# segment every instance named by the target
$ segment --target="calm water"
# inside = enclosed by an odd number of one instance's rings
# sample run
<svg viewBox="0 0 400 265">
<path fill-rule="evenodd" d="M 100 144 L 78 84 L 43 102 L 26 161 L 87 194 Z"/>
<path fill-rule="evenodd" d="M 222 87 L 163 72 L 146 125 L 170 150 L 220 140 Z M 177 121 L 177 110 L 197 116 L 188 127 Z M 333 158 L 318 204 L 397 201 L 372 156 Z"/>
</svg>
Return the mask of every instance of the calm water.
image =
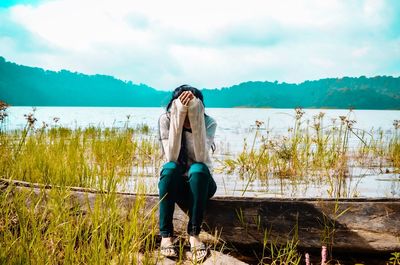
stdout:
<svg viewBox="0 0 400 265">
<path fill-rule="evenodd" d="M 293 124 L 294 109 L 255 109 L 251 108 L 243 109 L 209 108 L 205 111 L 217 120 L 218 126 L 215 138 L 218 151 L 214 158 L 221 158 L 228 154 L 233 155 L 242 150 L 244 139 L 252 140 L 255 132 L 254 128 L 256 119 L 264 122 L 263 128 L 267 128 L 275 135 L 284 135 Z M 111 127 L 121 127 L 125 125 L 128 116 L 130 116 L 129 125 L 133 127 L 146 123 L 152 130 L 154 137 L 156 136 L 158 118 L 163 112 L 163 108 L 125 108 L 61 107 L 37 107 L 34 115 L 38 119 L 37 127 L 44 122 L 50 125 L 54 124 L 53 118 L 60 118 L 58 124 L 72 128 L 92 126 Z M 370 197 L 400 197 L 400 179 L 398 175 L 390 174 L 383 174 L 374 169 L 352 168 L 354 177 L 347 179 L 345 184 L 349 196 Z M 400 111 L 355 110 L 349 114 L 349 110 L 336 110 L 306 109 L 303 119 L 312 121 L 312 117 L 321 112 L 325 113 L 324 122 L 329 125 L 334 118 L 338 124 L 340 115 L 349 115 L 349 118 L 357 121 L 354 127 L 363 130 L 375 132 L 379 129 L 389 135 L 393 128 L 393 120 L 400 120 Z M 300 182 L 293 183 L 288 180 L 271 179 L 267 182 L 255 181 L 250 184 L 246 195 L 252 196 L 283 197 L 329 197 L 329 187 L 324 184 Z M 247 182 L 240 180 L 238 176 L 232 175 L 215 174 L 214 177 L 218 183 L 218 195 L 236 195 L 240 196 Z M 26 122 L 24 115 L 33 112 L 31 107 L 10 107 L 8 113 L 7 130 L 23 128 Z M 152 190 L 156 191 L 157 178 L 153 177 L 143 178 Z M 353 136 L 350 140 L 350 145 L 358 145 L 358 139 Z M 131 189 L 137 180 L 133 177 L 127 189 Z"/>
</svg>

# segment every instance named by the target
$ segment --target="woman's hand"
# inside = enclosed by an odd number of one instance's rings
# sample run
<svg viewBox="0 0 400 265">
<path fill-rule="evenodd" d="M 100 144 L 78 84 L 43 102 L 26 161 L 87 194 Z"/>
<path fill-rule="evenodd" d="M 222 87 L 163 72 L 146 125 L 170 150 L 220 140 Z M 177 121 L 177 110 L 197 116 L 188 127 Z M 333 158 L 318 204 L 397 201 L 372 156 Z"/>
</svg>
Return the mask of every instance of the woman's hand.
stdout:
<svg viewBox="0 0 400 265">
<path fill-rule="evenodd" d="M 190 101 L 194 98 L 194 96 L 192 92 L 190 91 L 184 91 L 178 98 L 180 101 L 184 106 L 188 106 Z"/>
</svg>

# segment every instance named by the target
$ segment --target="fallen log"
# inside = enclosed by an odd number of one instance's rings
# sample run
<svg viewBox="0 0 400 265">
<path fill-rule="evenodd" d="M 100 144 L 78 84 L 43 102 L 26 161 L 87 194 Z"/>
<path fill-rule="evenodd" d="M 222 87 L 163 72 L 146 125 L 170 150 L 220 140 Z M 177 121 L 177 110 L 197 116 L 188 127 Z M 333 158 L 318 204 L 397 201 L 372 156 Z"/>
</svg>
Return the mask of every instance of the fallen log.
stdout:
<svg viewBox="0 0 400 265">
<path fill-rule="evenodd" d="M 309 249 L 319 249 L 323 244 L 332 247 L 337 252 L 367 253 L 400 251 L 400 198 L 360 198 L 338 199 L 294 198 L 266 198 L 232 197 L 217 196 L 211 199 L 208 204 L 203 227 L 211 234 L 218 234 L 223 241 L 242 247 L 261 247 L 264 240 L 284 245 L 290 240 L 296 240 L 298 248 Z M 107 193 L 92 189 L 71 187 L 69 188 L 71 200 L 80 207 L 82 211 L 86 211 L 93 207 L 96 197 Z M 11 185 L 15 191 L 30 191 L 38 195 L 57 188 L 52 186 L 19 181 L 0 179 L 0 186 L 3 191 Z M 115 196 L 120 200 L 121 206 L 128 213 L 139 195 L 132 193 L 116 192 Z M 174 217 L 175 230 L 183 234 L 186 228 L 187 218 L 185 212 L 177 207 Z M 145 196 L 146 208 L 150 209 L 156 207 L 159 200 L 157 195 L 149 194 Z"/>
</svg>

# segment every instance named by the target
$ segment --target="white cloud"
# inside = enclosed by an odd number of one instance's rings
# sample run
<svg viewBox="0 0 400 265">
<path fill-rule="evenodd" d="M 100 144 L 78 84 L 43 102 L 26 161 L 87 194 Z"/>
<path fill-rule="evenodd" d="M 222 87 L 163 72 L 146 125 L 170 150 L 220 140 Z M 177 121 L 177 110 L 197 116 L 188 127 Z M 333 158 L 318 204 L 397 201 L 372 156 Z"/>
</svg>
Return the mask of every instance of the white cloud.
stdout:
<svg viewBox="0 0 400 265">
<path fill-rule="evenodd" d="M 256 0 L 247 2 L 222 0 L 188 1 L 181 0 L 159 1 L 119 0 L 52 0 L 35 6 L 19 5 L 10 9 L 10 18 L 43 42 L 47 43 L 51 50 L 23 52 L 16 47 L 7 49 L 3 55 L 9 60 L 56 70 L 63 68 L 86 73 L 99 73 L 108 74 L 137 83 L 144 83 L 160 89 L 170 89 L 182 83 L 188 83 L 201 87 L 220 87 L 251 80 L 276 80 L 288 82 L 298 82 L 308 79 L 349 75 L 399 74 L 400 69 L 392 69 L 384 74 L 385 65 L 393 65 L 393 60 L 399 59 L 398 45 L 399 38 L 387 39 L 385 32 L 392 27 L 391 16 L 399 14 L 385 1 L 321 1 L 315 0 L 293 1 L 274 1 Z M 4 38 L 0 40 L 0 48 L 11 41 Z M 14 42 L 22 41 L 15 37 Z"/>
</svg>

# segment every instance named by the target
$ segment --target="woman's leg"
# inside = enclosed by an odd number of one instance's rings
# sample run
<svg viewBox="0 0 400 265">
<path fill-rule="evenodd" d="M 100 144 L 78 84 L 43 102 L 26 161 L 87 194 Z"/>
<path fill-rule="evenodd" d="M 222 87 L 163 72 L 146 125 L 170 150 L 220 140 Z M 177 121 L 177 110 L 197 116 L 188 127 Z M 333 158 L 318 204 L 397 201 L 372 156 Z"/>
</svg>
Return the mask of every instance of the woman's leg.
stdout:
<svg viewBox="0 0 400 265">
<path fill-rule="evenodd" d="M 206 204 L 208 199 L 212 197 L 215 193 L 217 188 L 214 180 L 211 175 L 207 166 L 203 163 L 195 163 L 190 166 L 189 172 L 189 176 L 188 180 L 190 189 L 189 208 L 189 221 L 187 229 L 188 234 L 195 236 L 199 234 L 201 229 L 201 225 L 203 220 L 203 216 Z"/>
<path fill-rule="evenodd" d="M 160 179 L 158 184 L 160 201 L 159 208 L 159 215 L 160 235 L 164 238 L 173 236 L 173 215 L 174 211 L 175 203 L 177 199 L 177 195 L 181 193 L 183 189 L 184 181 L 182 174 L 182 168 L 177 163 L 173 162 L 169 162 L 164 164 L 160 174 Z"/>
</svg>

